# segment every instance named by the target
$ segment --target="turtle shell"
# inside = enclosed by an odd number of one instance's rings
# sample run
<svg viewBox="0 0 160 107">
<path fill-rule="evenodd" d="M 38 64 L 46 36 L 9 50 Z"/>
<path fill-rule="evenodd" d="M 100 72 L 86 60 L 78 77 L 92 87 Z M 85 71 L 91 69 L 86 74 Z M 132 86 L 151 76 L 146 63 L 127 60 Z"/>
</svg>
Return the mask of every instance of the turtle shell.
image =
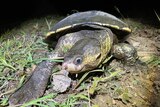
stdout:
<svg viewBox="0 0 160 107">
<path fill-rule="evenodd" d="M 127 34 L 131 32 L 131 30 L 126 23 L 125 23 L 121 20 L 114 16 L 108 13 L 101 11 L 96 11 L 92 10 L 94 11 L 88 11 L 75 13 L 71 15 L 68 16 L 60 21 L 56 24 L 51 29 L 47 34 L 47 38 L 51 38 L 49 37 L 52 36 L 56 34 L 67 32 L 71 30 L 72 29 L 81 29 L 85 27 L 86 27 L 85 25 L 89 26 L 90 25 L 97 25 L 103 27 L 107 27 L 111 29 L 113 33 L 115 33 L 117 35 Z"/>
</svg>

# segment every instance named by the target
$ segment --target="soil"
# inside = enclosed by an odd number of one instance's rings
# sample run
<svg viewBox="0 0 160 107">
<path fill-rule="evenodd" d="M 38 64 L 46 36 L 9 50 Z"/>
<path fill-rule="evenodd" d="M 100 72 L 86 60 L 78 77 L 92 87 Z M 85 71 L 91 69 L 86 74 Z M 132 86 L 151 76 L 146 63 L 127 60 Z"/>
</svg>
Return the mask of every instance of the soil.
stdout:
<svg viewBox="0 0 160 107">
<path fill-rule="evenodd" d="M 128 66 L 121 63 L 121 61 L 114 59 L 110 62 L 108 68 L 112 67 L 116 68 L 113 70 L 121 70 L 124 72 L 121 72 L 119 76 L 113 78 L 104 83 L 98 84 L 99 90 L 97 90 L 94 96 L 91 96 L 92 103 L 99 106 L 100 107 L 160 107 L 160 56 L 160 29 L 156 28 L 151 25 L 141 23 L 141 21 L 139 20 L 127 19 L 123 20 L 128 23 L 131 27 L 132 28 L 132 32 L 127 40 L 127 42 L 128 42 L 134 46 L 137 50 L 139 58 L 140 61 L 135 64 L 137 65 L 132 66 Z M 65 95 L 61 97 L 62 94 L 56 98 L 61 99 L 63 99 L 58 102 L 60 102 L 65 99 L 63 98 Z M 158 58 L 159 62 L 155 64 L 153 58 Z M 45 94 L 50 92 L 50 90 L 47 90 Z M 67 92 L 66 96 L 68 96 Z"/>
<path fill-rule="evenodd" d="M 127 21 L 130 25 L 134 25 L 132 27 L 133 31 L 129 37 L 127 41 L 134 46 L 137 50 L 140 61 L 142 62 L 135 66 L 131 66 L 123 65 L 120 61 L 114 60 L 109 64 L 110 67 L 114 67 L 117 70 L 123 70 L 122 75 L 119 77 L 110 81 L 106 82 L 103 86 L 106 86 L 104 90 L 100 90 L 98 95 L 92 100 L 101 107 L 160 107 L 160 100 L 159 102 L 160 96 L 160 77 L 159 79 L 160 73 L 160 64 L 155 65 L 147 63 L 146 62 L 150 60 L 155 56 L 160 59 L 160 29 L 155 28 L 151 26 L 142 24 L 140 28 L 135 27 L 134 24 L 141 24 L 141 22 L 136 22 L 131 19 L 127 19 Z"/>
<path fill-rule="evenodd" d="M 160 96 L 160 64 L 153 64 L 148 61 L 152 61 L 154 57 L 155 57 L 159 59 L 160 53 L 160 29 L 147 25 L 143 24 L 139 21 L 135 21 L 132 19 L 125 19 L 125 20 L 131 27 L 133 31 L 132 32 L 129 36 L 127 40 L 127 42 L 128 42 L 134 46 L 137 50 L 137 51 L 139 58 L 135 65 L 132 66 L 123 64 L 120 60 L 114 59 L 109 62 L 109 66 L 106 68 L 114 68 L 113 71 L 117 70 L 116 71 L 120 70 L 122 71 L 119 76 L 112 78 L 112 79 L 98 85 L 99 89 L 97 90 L 96 90 L 95 94 L 90 96 L 92 101 L 93 105 L 97 105 L 99 107 L 160 107 L 160 100 L 159 102 Z M 63 99 L 64 100 L 64 97 L 69 95 L 67 94 L 61 94 L 55 99 Z M 64 102 L 62 100 L 58 101 L 60 102 Z M 75 107 L 79 107 L 78 105 Z"/>
</svg>

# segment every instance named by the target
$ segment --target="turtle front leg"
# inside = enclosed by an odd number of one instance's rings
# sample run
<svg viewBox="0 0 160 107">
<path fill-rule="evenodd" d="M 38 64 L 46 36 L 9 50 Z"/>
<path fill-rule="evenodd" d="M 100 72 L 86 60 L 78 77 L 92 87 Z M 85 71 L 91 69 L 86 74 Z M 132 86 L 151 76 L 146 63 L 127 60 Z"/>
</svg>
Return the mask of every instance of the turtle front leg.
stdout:
<svg viewBox="0 0 160 107">
<path fill-rule="evenodd" d="M 12 94 L 9 99 L 9 103 L 11 106 L 14 105 L 18 104 L 22 104 L 24 103 L 32 100 L 38 98 L 43 95 L 45 90 L 47 86 L 48 81 L 51 74 L 52 69 L 55 64 L 54 62 L 44 61 L 42 61 L 36 68 L 33 73 L 30 77 L 22 86 L 23 87 L 21 87 Z"/>
<path fill-rule="evenodd" d="M 111 62 L 109 66 L 112 68 L 113 66 L 114 70 L 120 70 L 123 72 L 120 74 L 125 74 L 126 72 L 130 73 L 128 72 L 137 73 L 139 74 L 140 72 L 144 72 L 148 71 L 148 67 L 146 63 L 141 61 L 141 59 L 140 61 L 137 54 L 137 50 L 132 45 L 125 43 L 121 43 L 114 45 L 111 52 L 116 59 L 120 59 L 122 61 L 120 62 L 121 61 L 116 61 L 114 60 Z"/>
<path fill-rule="evenodd" d="M 125 43 L 117 43 L 119 44 L 115 44 L 112 49 L 112 53 L 115 58 L 120 59 L 126 64 L 129 65 L 134 65 L 136 62 L 138 58 L 137 52 L 135 48 L 135 47 L 132 46 L 132 45 Z"/>
<path fill-rule="evenodd" d="M 52 69 L 56 66 L 57 62 L 53 62 L 48 60 L 43 60 L 45 61 L 40 62 L 35 69 L 31 75 L 26 82 L 9 97 L 9 105 L 11 106 L 19 104 L 22 104 L 35 99 L 41 97 L 44 93 L 46 89 L 48 82 L 49 79 L 51 75 L 52 71 Z M 48 57 L 51 59 L 58 58 L 59 53 L 53 52 L 48 55 Z"/>
</svg>

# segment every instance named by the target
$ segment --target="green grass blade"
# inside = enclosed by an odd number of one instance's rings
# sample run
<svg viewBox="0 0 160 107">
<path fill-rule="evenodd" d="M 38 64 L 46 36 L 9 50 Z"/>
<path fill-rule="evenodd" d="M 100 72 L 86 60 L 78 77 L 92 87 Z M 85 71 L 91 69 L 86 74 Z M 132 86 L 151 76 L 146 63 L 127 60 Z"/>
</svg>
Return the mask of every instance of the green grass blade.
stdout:
<svg viewBox="0 0 160 107">
<path fill-rule="evenodd" d="M 154 12 L 160 23 L 160 18 L 156 11 L 154 9 Z"/>
<path fill-rule="evenodd" d="M 103 72 L 105 70 L 99 69 L 95 69 L 97 70 L 93 70 L 89 72 L 86 72 L 82 77 L 74 88 L 75 89 L 78 87 L 87 76 L 89 73 L 96 72 Z"/>
<path fill-rule="evenodd" d="M 51 98 L 52 98 L 57 94 L 52 93 L 50 94 L 49 94 L 40 98 L 36 99 L 22 105 L 21 107 L 25 107 L 33 105 L 37 105 L 37 103 L 45 100 Z"/>
</svg>

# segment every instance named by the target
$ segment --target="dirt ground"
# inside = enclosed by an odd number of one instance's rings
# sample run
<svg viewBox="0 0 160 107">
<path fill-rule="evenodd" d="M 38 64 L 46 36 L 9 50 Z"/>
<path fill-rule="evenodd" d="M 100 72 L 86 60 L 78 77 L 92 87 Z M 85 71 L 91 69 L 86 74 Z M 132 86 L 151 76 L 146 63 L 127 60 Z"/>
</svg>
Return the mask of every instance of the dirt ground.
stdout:
<svg viewBox="0 0 160 107">
<path fill-rule="evenodd" d="M 137 50 L 140 61 L 136 65 L 132 66 L 123 65 L 119 60 L 114 59 L 109 62 L 107 66 L 107 68 L 115 67 L 114 68 L 114 70 L 121 70 L 120 74 L 117 76 L 110 79 L 103 83 L 98 84 L 96 91 L 94 95 L 90 95 L 91 102 L 90 103 L 97 106 L 94 107 L 160 107 L 160 29 L 151 25 L 145 24 L 140 21 L 142 20 L 129 19 L 129 18 L 124 20 L 125 22 L 129 24 L 132 30 L 132 32 L 127 40 L 128 42 L 134 46 Z M 39 25 L 33 25 L 31 20 L 27 27 L 22 27 L 30 30 L 26 31 L 28 34 L 34 32 L 36 35 L 41 36 L 44 38 L 43 33 L 43 31 L 47 31 L 46 29 L 47 25 L 43 23 L 36 21 Z M 8 81 L 11 86 L 6 88 L 9 90 L 16 87 L 18 83 L 17 81 Z M 45 50 L 38 50 L 36 56 L 34 57 L 39 57 L 47 51 Z M 35 64 L 34 67 L 30 68 L 29 69 L 25 68 L 27 72 L 26 74 L 29 76 L 34 68 L 35 68 Z M 38 28 L 42 29 L 43 27 L 44 26 L 45 26 L 45 30 L 38 30 Z M 0 91 L 4 93 L 5 88 L 0 90 Z M 48 89 L 45 94 L 50 92 Z M 55 22 L 60 19 L 58 17 Z M 91 80 L 90 79 L 90 84 L 92 84 Z M 63 99 L 64 95 L 63 97 L 59 98 Z M 30 41 L 30 38 L 27 39 Z M 106 73 L 107 77 L 108 73 Z M 10 95 L 10 93 L 6 95 Z M 3 97 L 5 96 L 1 96 L 1 98 Z M 78 105 L 74 106 L 77 107 Z M 18 37 L 18 35 L 15 36 Z M 20 75 L 19 72 L 18 75 Z"/>
<path fill-rule="evenodd" d="M 109 81 L 102 85 L 106 86 L 104 90 L 103 91 L 101 90 L 103 94 L 97 95 L 93 100 L 96 104 L 97 102 L 100 107 L 160 107 L 160 77 L 159 79 L 160 73 L 160 64 L 147 63 L 147 61 L 152 60 L 153 57 L 160 58 L 160 29 L 155 28 L 149 25 L 145 25 L 138 21 L 134 21 L 133 19 L 127 19 L 126 21 L 130 24 L 133 31 L 131 35 L 129 36 L 128 41 L 130 43 L 137 49 L 139 58 L 142 62 L 146 62 L 141 64 L 135 65 L 138 67 L 132 66 L 134 67 L 129 67 L 125 66 L 118 61 L 114 60 L 108 65 L 112 67 L 114 66 L 116 70 L 123 70 L 123 72 L 121 76 L 113 80 Z"/>
<path fill-rule="evenodd" d="M 99 107 L 160 107 L 160 100 L 159 102 L 160 94 L 160 66 L 159 61 L 157 62 L 153 62 L 156 60 L 159 60 L 160 52 L 160 29 L 151 26 L 146 24 L 146 25 L 141 23 L 140 21 L 136 21 L 132 19 L 123 20 L 128 23 L 132 29 L 132 33 L 128 36 L 127 42 L 128 42 L 134 46 L 137 50 L 139 58 L 139 60 L 136 65 L 130 66 L 126 65 L 121 63 L 121 61 L 114 59 L 113 59 L 106 65 L 108 69 L 110 68 L 114 68 L 113 72 L 114 71 L 118 71 L 119 70 L 121 71 L 118 76 L 112 78 L 103 83 L 99 83 L 94 94 L 95 95 L 90 95 L 91 101 L 93 105 L 91 106 L 95 105 Z M 64 95 L 60 95 L 57 99 L 64 99 Z M 108 73 L 106 73 L 106 76 L 108 76 Z M 93 84 L 95 83 L 90 83 Z"/>
</svg>

